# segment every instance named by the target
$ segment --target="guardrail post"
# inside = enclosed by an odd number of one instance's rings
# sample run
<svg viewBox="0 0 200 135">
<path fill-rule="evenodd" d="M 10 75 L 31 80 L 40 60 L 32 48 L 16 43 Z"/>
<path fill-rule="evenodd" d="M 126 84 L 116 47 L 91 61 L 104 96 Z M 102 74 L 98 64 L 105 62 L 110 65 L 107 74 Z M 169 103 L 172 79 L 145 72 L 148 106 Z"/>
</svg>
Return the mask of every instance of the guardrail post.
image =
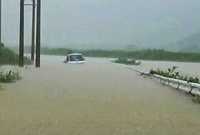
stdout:
<svg viewBox="0 0 200 135">
<path fill-rule="evenodd" d="M 193 87 L 194 86 L 190 85 L 190 89 L 189 94 L 192 94 Z"/>
<path fill-rule="evenodd" d="M 180 85 L 180 83 L 178 83 L 177 89 L 179 89 Z"/>
</svg>

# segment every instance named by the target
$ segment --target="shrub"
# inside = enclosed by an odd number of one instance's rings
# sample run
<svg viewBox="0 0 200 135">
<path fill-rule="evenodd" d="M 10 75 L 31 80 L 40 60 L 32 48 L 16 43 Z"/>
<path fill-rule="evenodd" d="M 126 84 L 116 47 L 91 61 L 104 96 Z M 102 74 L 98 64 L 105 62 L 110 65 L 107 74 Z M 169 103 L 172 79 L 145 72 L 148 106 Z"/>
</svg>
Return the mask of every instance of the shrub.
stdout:
<svg viewBox="0 0 200 135">
<path fill-rule="evenodd" d="M 0 82 L 6 83 L 15 81 L 21 79 L 21 77 L 19 71 L 20 70 L 14 69 L 9 69 L 11 70 L 4 71 L 0 71 Z"/>
<path fill-rule="evenodd" d="M 0 43 L 0 48 L 4 47 L 4 43 Z"/>
<path fill-rule="evenodd" d="M 0 65 L 3 65 L 7 64 L 12 65 L 17 65 L 18 63 L 19 58 L 17 54 L 8 48 L 4 47 L 0 47 Z M 24 57 L 24 63 L 29 65 L 30 63 L 31 65 L 31 60 L 26 57 Z"/>
<path fill-rule="evenodd" d="M 118 63 L 130 65 L 137 65 L 141 64 L 141 63 L 132 58 L 119 57 L 118 59 L 113 62 Z"/>
<path fill-rule="evenodd" d="M 194 77 L 190 76 L 190 77 L 182 75 L 180 75 L 180 73 L 176 71 L 177 67 L 173 67 L 171 68 L 170 68 L 166 71 L 158 69 L 156 70 L 151 69 L 150 72 L 150 74 L 155 74 L 170 78 L 177 79 L 193 83 L 200 83 L 200 81 L 198 77 Z"/>
</svg>

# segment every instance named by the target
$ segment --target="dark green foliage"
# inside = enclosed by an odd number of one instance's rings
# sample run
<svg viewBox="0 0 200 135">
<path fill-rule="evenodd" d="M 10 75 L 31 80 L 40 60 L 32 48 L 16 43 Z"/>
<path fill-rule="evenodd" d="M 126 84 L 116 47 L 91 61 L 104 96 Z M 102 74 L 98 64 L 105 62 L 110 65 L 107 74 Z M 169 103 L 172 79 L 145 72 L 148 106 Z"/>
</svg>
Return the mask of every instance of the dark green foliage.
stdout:
<svg viewBox="0 0 200 135">
<path fill-rule="evenodd" d="M 156 70 L 151 69 L 150 72 L 150 74 L 155 74 L 170 78 L 177 79 L 193 83 L 200 83 L 200 81 L 198 77 L 190 77 L 182 75 L 180 75 L 180 73 L 176 71 L 176 68 L 178 67 L 172 67 L 174 68 L 170 68 L 166 71 L 158 69 Z"/>
<path fill-rule="evenodd" d="M 200 83 L 199 80 L 199 78 L 195 77 L 189 77 L 188 82 L 199 83 Z"/>
<path fill-rule="evenodd" d="M 85 56 L 100 57 L 125 57 L 138 59 L 151 60 L 157 60 L 174 61 L 191 61 L 200 62 L 200 52 L 199 54 L 195 53 L 189 53 L 171 52 L 163 50 L 155 50 L 157 49 L 152 50 L 148 49 L 149 50 L 131 51 L 115 50 L 111 51 L 101 50 L 92 50 L 82 51 L 82 52 Z"/>
<path fill-rule="evenodd" d="M 4 47 L 4 43 L 0 43 L 0 48 L 3 47 Z"/>
<path fill-rule="evenodd" d="M 129 65 L 138 65 L 142 63 L 136 61 L 136 60 L 132 58 L 133 59 L 129 59 L 124 57 L 121 57 L 119 58 L 113 62 L 118 63 Z"/>
<path fill-rule="evenodd" d="M 19 59 L 17 54 L 8 48 L 4 47 L 0 47 L 0 65 L 9 64 L 14 65 L 18 64 L 18 59 Z M 31 61 L 27 58 L 26 57 L 24 58 L 25 64 L 31 64 Z"/>
<path fill-rule="evenodd" d="M 0 64 L 15 64 L 17 60 L 17 56 L 14 52 L 7 48 L 1 47 L 0 50 Z"/>
<path fill-rule="evenodd" d="M 175 52 L 171 52 L 163 50 L 154 49 L 140 50 L 135 51 L 117 50 L 74 50 L 61 48 L 55 49 L 43 48 L 41 52 L 43 53 L 41 54 L 59 55 L 65 55 L 72 52 L 79 52 L 86 56 L 91 57 L 99 57 L 118 58 L 123 58 L 123 57 L 127 58 L 131 58 L 147 60 L 155 60 L 174 61 L 187 61 L 200 62 L 200 53 L 189 53 Z"/>
</svg>

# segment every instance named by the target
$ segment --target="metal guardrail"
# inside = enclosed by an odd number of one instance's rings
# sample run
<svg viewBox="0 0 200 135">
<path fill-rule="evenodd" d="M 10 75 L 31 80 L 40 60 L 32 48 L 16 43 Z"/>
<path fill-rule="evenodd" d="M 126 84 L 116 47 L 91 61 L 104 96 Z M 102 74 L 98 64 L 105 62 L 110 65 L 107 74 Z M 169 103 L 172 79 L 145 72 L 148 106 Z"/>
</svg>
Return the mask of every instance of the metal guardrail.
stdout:
<svg viewBox="0 0 200 135">
<path fill-rule="evenodd" d="M 191 94 L 198 95 L 200 95 L 200 84 L 194 83 L 189 82 L 177 79 L 170 78 L 159 75 L 153 74 L 152 76 L 155 78 L 159 79 L 161 83 L 163 83 L 170 86 L 178 89 L 183 90 Z"/>
<path fill-rule="evenodd" d="M 135 69 L 129 68 L 127 68 L 134 71 L 140 74 L 140 75 L 149 76 L 153 77 L 159 80 L 160 80 L 160 82 L 164 84 L 180 90 L 182 90 L 194 95 L 199 95 L 200 97 L 200 84 L 196 83 L 193 83 L 177 79 L 170 78 L 155 74 L 153 74 L 153 75 L 148 72 L 143 72 Z"/>
</svg>

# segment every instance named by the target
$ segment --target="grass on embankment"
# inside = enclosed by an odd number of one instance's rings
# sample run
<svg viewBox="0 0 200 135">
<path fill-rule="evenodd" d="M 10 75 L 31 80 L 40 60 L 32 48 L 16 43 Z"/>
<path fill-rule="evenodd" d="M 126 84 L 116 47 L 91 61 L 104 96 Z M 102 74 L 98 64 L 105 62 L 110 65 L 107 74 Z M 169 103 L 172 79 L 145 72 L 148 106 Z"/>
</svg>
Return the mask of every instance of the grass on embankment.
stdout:
<svg viewBox="0 0 200 135">
<path fill-rule="evenodd" d="M 41 52 L 42 54 L 55 55 L 65 55 L 72 52 L 79 52 L 86 56 L 91 57 L 104 57 L 113 58 L 117 58 L 121 57 L 138 59 L 149 60 L 155 60 L 172 61 L 180 61 L 187 62 L 185 61 L 192 62 L 200 62 L 200 53 L 190 53 L 176 52 L 172 52 L 163 50 L 155 49 L 150 49 L 134 51 L 120 50 L 74 50 L 63 48 L 42 48 Z"/>
<path fill-rule="evenodd" d="M 18 63 L 19 58 L 17 54 L 13 51 L 8 48 L 1 46 L 0 47 L 0 65 L 17 65 Z M 26 57 L 24 58 L 25 64 L 31 64 L 31 61 L 27 58 Z"/>
<path fill-rule="evenodd" d="M 2 68 L 1 66 L 0 69 L 0 91 L 3 90 L 2 86 L 1 84 L 4 83 L 11 83 L 21 79 L 21 75 L 17 67 L 7 66 Z"/>
<path fill-rule="evenodd" d="M 171 78 L 185 81 L 189 83 L 196 83 L 200 84 L 200 80 L 196 75 L 196 77 L 184 75 L 183 76 L 180 72 L 176 71 L 177 67 L 173 66 L 175 67 L 169 68 L 167 69 L 169 70 L 165 70 L 157 69 L 156 70 L 152 69 L 150 70 L 150 74 L 154 74 L 162 76 L 169 78 Z"/>
<path fill-rule="evenodd" d="M 3 66 L 6 65 L 17 65 L 18 63 L 19 58 L 17 54 L 13 51 L 8 48 L 4 47 L 4 46 L 2 43 L 0 46 L 0 83 L 6 83 L 15 81 L 20 79 L 21 78 L 20 76 L 19 69 L 18 71 L 17 67 L 11 66 Z M 31 64 L 31 60 L 25 57 L 24 58 L 25 64 Z M 0 88 L 1 90 L 1 85 Z"/>
</svg>

